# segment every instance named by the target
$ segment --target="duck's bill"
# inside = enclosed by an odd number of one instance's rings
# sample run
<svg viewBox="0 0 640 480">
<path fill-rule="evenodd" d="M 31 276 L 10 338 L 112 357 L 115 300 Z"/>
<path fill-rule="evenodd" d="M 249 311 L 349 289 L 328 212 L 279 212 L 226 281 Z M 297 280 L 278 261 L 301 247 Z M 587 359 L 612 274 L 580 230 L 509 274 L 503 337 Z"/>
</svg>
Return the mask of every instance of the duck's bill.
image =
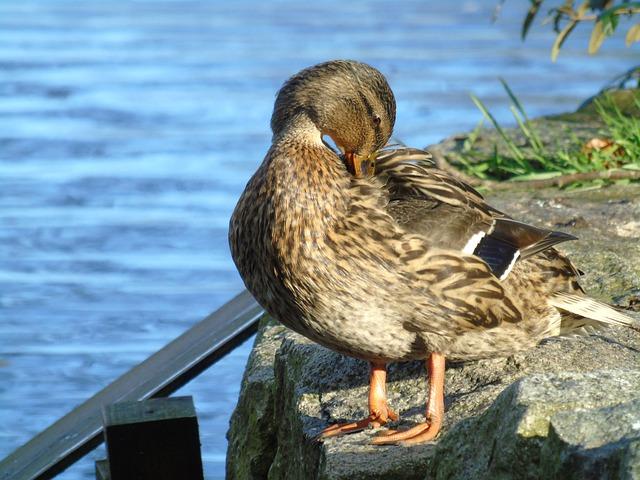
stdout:
<svg viewBox="0 0 640 480">
<path fill-rule="evenodd" d="M 354 153 L 350 152 L 346 152 L 344 155 L 344 161 L 348 171 L 353 175 L 358 178 L 368 176 L 372 176 L 374 173 L 374 163 L 372 157 L 364 158 L 359 156 Z"/>
</svg>

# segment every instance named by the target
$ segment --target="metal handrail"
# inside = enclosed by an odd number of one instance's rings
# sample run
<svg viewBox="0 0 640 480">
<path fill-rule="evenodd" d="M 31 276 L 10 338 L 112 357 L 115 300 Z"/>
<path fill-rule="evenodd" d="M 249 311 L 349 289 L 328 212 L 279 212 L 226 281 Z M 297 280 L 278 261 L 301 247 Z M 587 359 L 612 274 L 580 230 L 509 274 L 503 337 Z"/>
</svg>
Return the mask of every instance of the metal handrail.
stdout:
<svg viewBox="0 0 640 480">
<path fill-rule="evenodd" d="M 37 435 L 0 462 L 0 480 L 17 480 L 50 479 L 92 450 L 103 441 L 101 415 L 102 407 L 120 401 L 142 400 L 150 398 L 168 396 L 232 350 L 255 332 L 262 309 L 248 292 L 244 291 L 161 349 L 136 366 Z"/>
</svg>

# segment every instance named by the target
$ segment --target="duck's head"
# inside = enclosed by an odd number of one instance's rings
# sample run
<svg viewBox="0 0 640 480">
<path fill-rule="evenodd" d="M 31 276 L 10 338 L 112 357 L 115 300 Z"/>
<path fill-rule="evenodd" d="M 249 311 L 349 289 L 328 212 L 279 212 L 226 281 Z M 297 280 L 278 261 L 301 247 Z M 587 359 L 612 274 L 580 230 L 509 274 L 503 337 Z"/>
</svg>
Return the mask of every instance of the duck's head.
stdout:
<svg viewBox="0 0 640 480">
<path fill-rule="evenodd" d="M 280 90 L 277 96 L 271 121 L 271 127 L 275 138 L 301 122 L 311 125 L 310 129 L 317 129 L 312 133 L 319 136 L 328 135 L 344 154 L 345 163 L 349 171 L 356 176 L 366 175 L 370 169 L 372 154 L 384 146 L 390 138 L 394 126 L 396 107 L 394 96 L 384 76 L 376 69 L 360 62 L 345 60 L 335 60 L 313 66 L 301 71 L 289 79 Z"/>
</svg>

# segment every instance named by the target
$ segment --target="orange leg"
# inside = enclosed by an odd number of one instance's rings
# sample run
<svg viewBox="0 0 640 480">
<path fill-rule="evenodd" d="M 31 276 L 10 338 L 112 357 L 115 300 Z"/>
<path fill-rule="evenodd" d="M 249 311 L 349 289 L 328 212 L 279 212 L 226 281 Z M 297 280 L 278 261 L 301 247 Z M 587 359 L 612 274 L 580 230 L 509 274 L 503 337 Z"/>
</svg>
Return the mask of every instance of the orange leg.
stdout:
<svg viewBox="0 0 640 480">
<path fill-rule="evenodd" d="M 383 363 L 377 363 L 371 362 L 370 367 L 370 382 L 369 399 L 368 403 L 370 415 L 362 420 L 356 422 L 332 425 L 323 430 L 317 437 L 324 438 L 363 430 L 370 425 L 375 428 L 380 426 L 386 424 L 388 420 L 397 420 L 399 416 L 387 406 L 386 397 L 386 365 Z"/>
<path fill-rule="evenodd" d="M 407 430 L 395 432 L 394 431 L 384 432 L 372 440 L 372 443 L 377 445 L 392 444 L 410 445 L 414 444 L 427 442 L 435 438 L 439 432 L 441 427 L 444 414 L 444 386 L 445 356 L 439 353 L 432 353 L 429 358 L 427 364 L 429 375 L 429 396 L 427 401 L 426 418 L 426 422 L 417 425 Z"/>
</svg>

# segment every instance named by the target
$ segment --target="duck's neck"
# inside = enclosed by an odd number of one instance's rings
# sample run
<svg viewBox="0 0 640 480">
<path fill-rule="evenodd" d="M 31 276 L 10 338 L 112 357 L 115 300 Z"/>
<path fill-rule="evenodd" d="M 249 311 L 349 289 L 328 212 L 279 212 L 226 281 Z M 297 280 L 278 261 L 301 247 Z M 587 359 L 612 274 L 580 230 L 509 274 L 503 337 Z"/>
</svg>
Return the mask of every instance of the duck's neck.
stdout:
<svg viewBox="0 0 640 480">
<path fill-rule="evenodd" d="M 323 268 L 332 231 L 336 230 L 348 214 L 350 176 L 338 156 L 322 143 L 320 132 L 309 122 L 303 120 L 290 125 L 276 136 L 264 162 L 251 179 L 233 214 L 230 227 L 230 241 L 233 258 L 249 290 L 267 310 L 282 321 L 303 315 L 298 309 L 302 298 L 312 296 L 315 288 L 308 284 L 319 276 L 313 269 Z"/>
<path fill-rule="evenodd" d="M 322 145 L 322 133 L 311 119 L 304 113 L 299 113 L 291 118 L 289 122 L 277 129 L 274 133 L 271 144 L 276 145 L 284 141 L 294 140 L 300 143 L 316 145 Z"/>
<path fill-rule="evenodd" d="M 306 116 L 299 116 L 277 135 L 274 136 L 269 165 L 269 183 L 273 189 L 276 213 L 285 224 L 283 225 L 288 233 L 302 239 L 310 234 L 318 235 L 322 229 L 329 228 L 340 216 L 345 214 L 348 208 L 347 194 L 350 181 L 350 176 L 339 157 L 323 143 L 321 133 L 313 123 Z"/>
</svg>

